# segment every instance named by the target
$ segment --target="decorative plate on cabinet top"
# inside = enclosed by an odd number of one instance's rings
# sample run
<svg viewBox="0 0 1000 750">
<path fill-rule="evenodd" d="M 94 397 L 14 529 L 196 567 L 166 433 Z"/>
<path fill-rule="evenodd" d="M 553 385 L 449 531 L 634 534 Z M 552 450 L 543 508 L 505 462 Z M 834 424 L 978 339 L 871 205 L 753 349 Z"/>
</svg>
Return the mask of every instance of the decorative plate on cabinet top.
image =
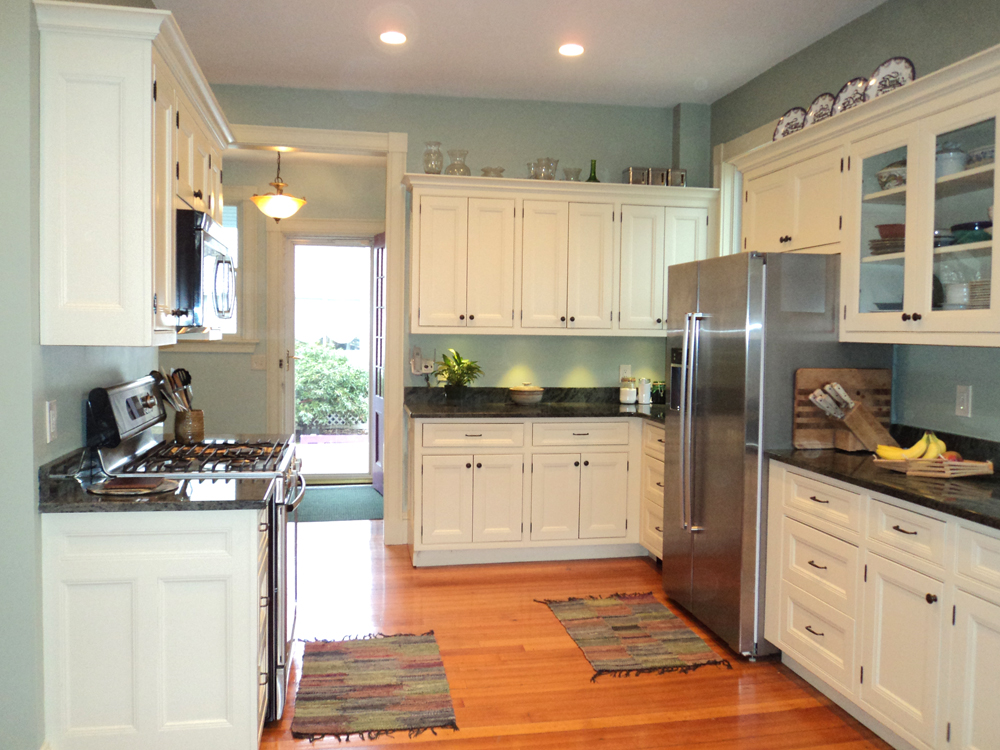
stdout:
<svg viewBox="0 0 1000 750">
<path fill-rule="evenodd" d="M 864 101 L 869 101 L 912 82 L 915 78 L 915 67 L 909 59 L 902 57 L 894 57 L 885 61 L 874 71 L 867 84 L 864 94 Z"/>
<path fill-rule="evenodd" d="M 835 115 L 850 109 L 866 101 L 865 96 L 865 91 L 868 84 L 868 79 L 859 77 L 852 79 L 844 84 L 836 96 L 833 108 L 833 114 Z"/>
<path fill-rule="evenodd" d="M 827 119 L 833 115 L 833 108 L 835 101 L 834 95 L 830 93 L 823 93 L 815 98 L 811 104 L 807 113 L 805 121 L 805 126 L 809 126 Z"/>
<path fill-rule="evenodd" d="M 773 135 L 773 141 L 779 140 L 791 134 L 800 130 L 805 126 L 807 113 L 806 110 L 800 107 L 794 107 L 786 112 L 779 120 Z"/>
</svg>

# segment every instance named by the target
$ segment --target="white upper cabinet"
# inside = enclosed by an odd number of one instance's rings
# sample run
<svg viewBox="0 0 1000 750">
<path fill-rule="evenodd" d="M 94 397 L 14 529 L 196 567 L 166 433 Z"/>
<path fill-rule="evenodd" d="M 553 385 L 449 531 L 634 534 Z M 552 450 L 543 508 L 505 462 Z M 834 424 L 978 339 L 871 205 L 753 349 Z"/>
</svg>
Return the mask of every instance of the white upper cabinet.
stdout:
<svg viewBox="0 0 1000 750">
<path fill-rule="evenodd" d="M 995 154 L 1000 113 L 1000 49 L 999 45 L 780 140 L 733 158 L 733 165 L 745 174 L 743 198 L 743 246 L 746 251 L 802 250 L 808 252 L 840 252 L 842 305 L 839 330 L 841 341 L 936 345 L 1000 346 L 1000 300 L 992 293 L 996 248 L 991 227 L 977 226 L 976 222 L 988 222 L 995 199 Z"/>
<path fill-rule="evenodd" d="M 822 248 L 839 243 L 842 219 L 842 177 L 844 166 L 843 149 L 838 148 L 780 170 L 758 176 L 748 173 L 744 198 L 744 250 L 752 252 L 779 252 Z"/>
<path fill-rule="evenodd" d="M 500 334 L 622 336 L 663 336 L 666 269 L 673 264 L 708 257 L 708 227 L 718 199 L 717 190 L 410 174 L 403 181 L 413 193 L 411 231 L 411 332 Z M 635 223 L 650 215 L 656 226 Z"/>
<path fill-rule="evenodd" d="M 182 93 L 198 104 L 199 127 L 210 149 L 220 151 L 232 138 L 222 113 L 195 64 L 170 13 L 160 11 L 35 0 L 40 36 L 40 320 L 42 345 L 148 346 L 170 344 L 176 340 L 171 313 L 174 308 L 174 195 L 179 151 L 177 132 L 178 99 Z"/>
</svg>

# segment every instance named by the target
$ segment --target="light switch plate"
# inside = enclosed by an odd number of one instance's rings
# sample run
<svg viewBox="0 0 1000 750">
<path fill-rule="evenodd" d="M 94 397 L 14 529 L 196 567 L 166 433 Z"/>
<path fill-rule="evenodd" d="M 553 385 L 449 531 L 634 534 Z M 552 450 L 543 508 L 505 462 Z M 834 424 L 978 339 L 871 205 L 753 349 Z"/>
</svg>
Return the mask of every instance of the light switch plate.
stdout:
<svg viewBox="0 0 1000 750">
<path fill-rule="evenodd" d="M 956 391 L 956 402 L 955 415 L 961 417 L 972 417 L 972 385 L 958 385 Z"/>
<path fill-rule="evenodd" d="M 45 401 L 46 429 L 46 442 L 50 443 L 57 439 L 57 404 L 56 400 Z"/>
<path fill-rule="evenodd" d="M 631 377 L 631 364 L 624 364 L 619 366 L 619 378 L 620 382 L 623 378 Z"/>
</svg>

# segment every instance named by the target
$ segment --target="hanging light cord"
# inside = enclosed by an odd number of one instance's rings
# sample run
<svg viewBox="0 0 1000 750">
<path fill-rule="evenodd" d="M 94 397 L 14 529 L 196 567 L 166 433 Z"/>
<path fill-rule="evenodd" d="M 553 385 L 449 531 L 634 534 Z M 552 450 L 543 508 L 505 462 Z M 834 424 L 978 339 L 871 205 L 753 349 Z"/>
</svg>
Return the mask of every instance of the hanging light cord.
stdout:
<svg viewBox="0 0 1000 750">
<path fill-rule="evenodd" d="M 281 183 L 280 174 L 281 151 L 277 151 L 277 173 L 275 182 Z"/>
</svg>

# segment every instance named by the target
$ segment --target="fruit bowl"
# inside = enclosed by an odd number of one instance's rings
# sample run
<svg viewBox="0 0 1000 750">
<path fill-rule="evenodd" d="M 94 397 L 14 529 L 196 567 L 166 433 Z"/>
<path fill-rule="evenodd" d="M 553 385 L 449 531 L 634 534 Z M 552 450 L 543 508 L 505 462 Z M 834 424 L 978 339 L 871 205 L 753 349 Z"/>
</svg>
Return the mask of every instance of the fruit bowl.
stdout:
<svg viewBox="0 0 1000 750">
<path fill-rule="evenodd" d="M 521 405 L 526 405 L 537 404 L 542 400 L 544 389 L 541 387 L 533 386 L 529 383 L 525 383 L 520 386 L 514 386 L 509 389 L 511 400 L 515 403 Z"/>
<path fill-rule="evenodd" d="M 882 240 L 883 239 L 901 239 L 905 237 L 905 224 L 882 224 L 876 226 Z"/>
</svg>

